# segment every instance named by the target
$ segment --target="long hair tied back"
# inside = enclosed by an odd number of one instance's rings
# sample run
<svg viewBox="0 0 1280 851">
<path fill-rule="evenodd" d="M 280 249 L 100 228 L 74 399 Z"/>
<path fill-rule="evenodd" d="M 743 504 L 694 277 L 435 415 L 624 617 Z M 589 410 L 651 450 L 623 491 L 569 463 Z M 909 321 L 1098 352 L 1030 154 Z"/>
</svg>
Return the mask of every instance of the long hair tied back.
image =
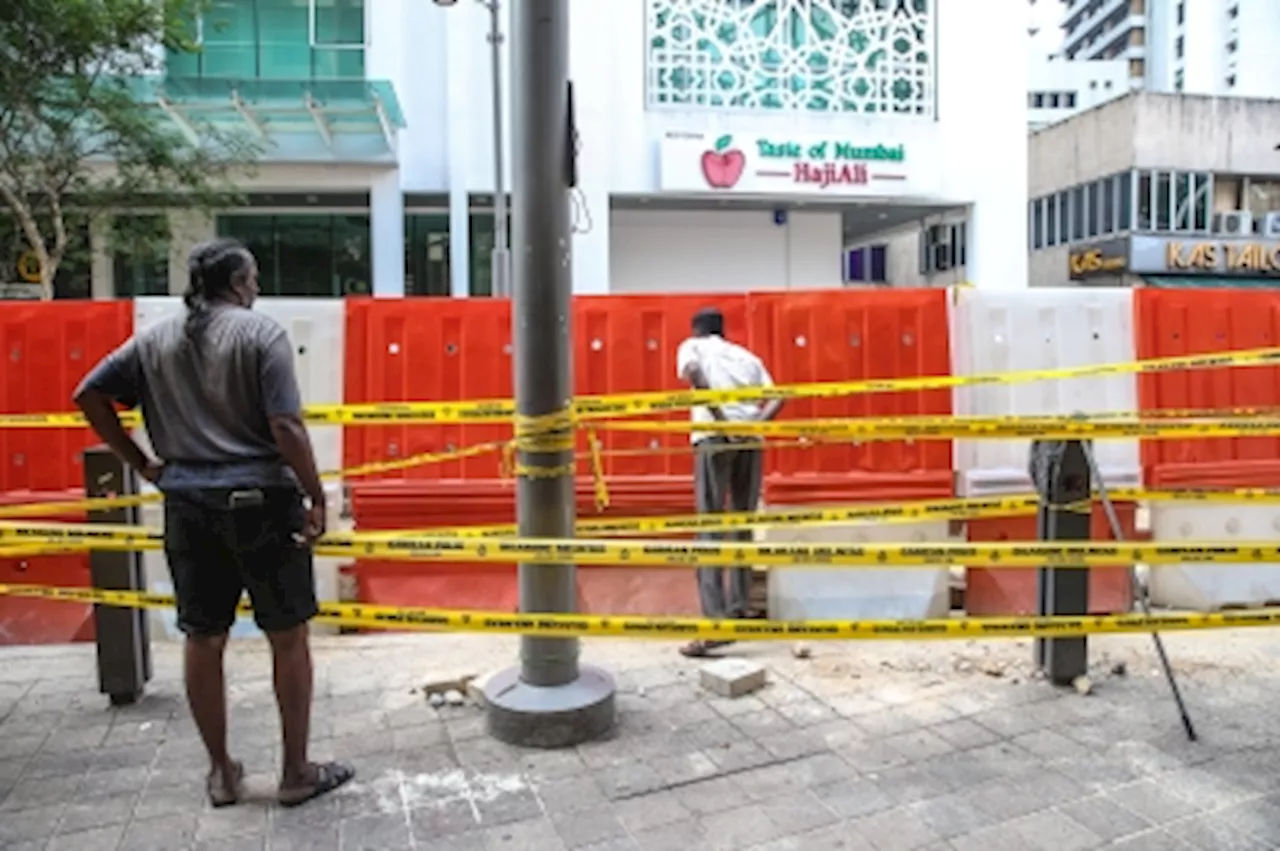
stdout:
<svg viewBox="0 0 1280 851">
<path fill-rule="evenodd" d="M 188 261 L 189 283 L 183 299 L 187 309 L 186 330 L 189 337 L 197 334 L 208 320 L 210 304 L 231 291 L 233 277 L 246 265 L 248 257 L 247 249 L 240 241 L 230 238 L 221 238 L 195 246 L 190 253 Z"/>
</svg>

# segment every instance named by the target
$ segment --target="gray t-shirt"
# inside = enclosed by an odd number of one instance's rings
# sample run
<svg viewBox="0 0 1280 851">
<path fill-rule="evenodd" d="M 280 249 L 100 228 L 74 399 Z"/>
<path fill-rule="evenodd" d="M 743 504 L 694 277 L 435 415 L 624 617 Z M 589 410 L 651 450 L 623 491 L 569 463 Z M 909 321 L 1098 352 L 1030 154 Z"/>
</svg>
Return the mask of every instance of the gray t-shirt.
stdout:
<svg viewBox="0 0 1280 851">
<path fill-rule="evenodd" d="M 301 414 L 301 401 L 294 369 L 292 346 L 284 329 L 270 317 L 234 305 L 216 305 L 195 339 L 187 336 L 184 315 L 162 322 L 134 336 L 100 362 L 80 385 L 97 390 L 132 408 L 140 405 L 150 440 L 164 468 L 159 485 L 162 490 L 210 487 L 263 487 L 296 485 L 296 477 L 281 456 L 268 424 L 272 415 Z"/>
</svg>

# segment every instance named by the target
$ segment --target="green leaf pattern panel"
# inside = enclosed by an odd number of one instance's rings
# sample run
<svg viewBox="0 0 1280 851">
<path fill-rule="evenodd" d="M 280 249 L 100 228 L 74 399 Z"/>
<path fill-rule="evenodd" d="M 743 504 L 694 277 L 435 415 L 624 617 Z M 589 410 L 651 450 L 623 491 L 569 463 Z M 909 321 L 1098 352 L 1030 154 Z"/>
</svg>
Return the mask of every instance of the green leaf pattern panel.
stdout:
<svg viewBox="0 0 1280 851">
<path fill-rule="evenodd" d="M 650 107 L 874 113 L 932 117 L 934 113 L 936 66 L 934 0 L 647 0 L 647 96 Z"/>
</svg>

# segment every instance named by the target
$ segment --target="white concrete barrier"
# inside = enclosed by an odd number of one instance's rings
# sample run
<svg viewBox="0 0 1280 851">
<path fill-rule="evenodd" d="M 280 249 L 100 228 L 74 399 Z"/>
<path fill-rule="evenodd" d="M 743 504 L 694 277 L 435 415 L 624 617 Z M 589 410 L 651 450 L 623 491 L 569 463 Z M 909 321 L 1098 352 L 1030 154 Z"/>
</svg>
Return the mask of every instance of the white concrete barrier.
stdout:
<svg viewBox="0 0 1280 851">
<path fill-rule="evenodd" d="M 1015 292 L 957 288 L 950 315 L 953 375 L 1045 369 L 1135 360 L 1136 356 L 1131 289 L 1039 288 Z M 1134 375 L 959 387 L 953 394 L 956 415 L 983 416 L 1129 412 L 1137 410 L 1137 383 Z M 954 447 L 959 494 L 973 496 L 1031 491 L 1027 469 L 1030 440 L 957 440 Z M 1138 441 L 1107 440 L 1094 445 L 1105 481 L 1114 486 L 1137 486 L 1142 481 Z"/>
<path fill-rule="evenodd" d="M 278 321 L 288 333 L 295 352 L 295 367 L 304 404 L 339 404 L 343 401 L 345 353 L 345 305 L 341 299 L 260 298 L 253 308 Z M 141 297 L 134 300 L 134 330 L 141 330 L 184 311 L 179 297 Z M 321 471 L 340 469 L 342 460 L 342 429 L 335 426 L 317 426 L 309 429 Z"/>
<path fill-rule="evenodd" d="M 770 618 L 786 620 L 826 619 L 926 618 L 947 616 L 950 609 L 950 569 L 946 566 L 935 568 L 834 570 L 816 565 L 812 568 L 796 567 L 768 571 L 768 604 Z M 767 529 L 757 532 L 757 538 L 769 543 L 841 544 L 942 542 L 949 540 L 947 523 L 943 521 L 914 524 L 875 525 L 871 524 Z"/>
<path fill-rule="evenodd" d="M 1150 568 L 1148 581 L 1152 602 L 1158 605 L 1203 611 L 1214 611 L 1229 607 L 1250 607 L 1276 604 L 1280 599 L 1280 564 L 1197 564 L 1154 566 Z M 1173 544 L 1191 540 L 1236 541 L 1274 540 L 1280 533 L 1280 506 L 1235 504 L 1211 505 L 1199 502 L 1152 503 L 1151 512 L 1153 538 L 1159 542 Z"/>
</svg>

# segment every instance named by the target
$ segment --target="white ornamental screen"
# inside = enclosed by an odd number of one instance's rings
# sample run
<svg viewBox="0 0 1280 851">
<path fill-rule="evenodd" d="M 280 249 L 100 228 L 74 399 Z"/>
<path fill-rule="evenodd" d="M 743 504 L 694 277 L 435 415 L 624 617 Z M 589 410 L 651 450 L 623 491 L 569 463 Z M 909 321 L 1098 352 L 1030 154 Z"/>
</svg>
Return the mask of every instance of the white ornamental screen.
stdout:
<svg viewBox="0 0 1280 851">
<path fill-rule="evenodd" d="M 881 114 L 933 118 L 935 110 L 936 46 L 935 0 L 647 0 L 646 97 L 650 108 L 699 108 L 767 111 L 778 110 Z"/>
</svg>

